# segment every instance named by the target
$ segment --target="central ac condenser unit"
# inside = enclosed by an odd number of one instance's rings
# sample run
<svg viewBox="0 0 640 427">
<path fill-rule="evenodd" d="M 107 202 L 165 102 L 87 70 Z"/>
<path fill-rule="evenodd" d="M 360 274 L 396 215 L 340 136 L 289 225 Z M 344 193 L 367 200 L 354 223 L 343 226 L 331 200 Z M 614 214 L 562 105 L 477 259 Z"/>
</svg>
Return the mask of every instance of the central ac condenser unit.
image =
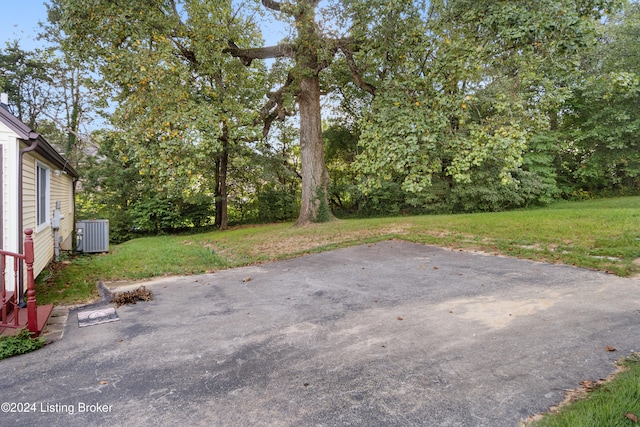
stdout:
<svg viewBox="0 0 640 427">
<path fill-rule="evenodd" d="M 76 223 L 77 238 L 76 241 L 77 243 L 76 248 L 78 252 L 89 253 L 109 252 L 109 220 L 84 220 Z"/>
</svg>

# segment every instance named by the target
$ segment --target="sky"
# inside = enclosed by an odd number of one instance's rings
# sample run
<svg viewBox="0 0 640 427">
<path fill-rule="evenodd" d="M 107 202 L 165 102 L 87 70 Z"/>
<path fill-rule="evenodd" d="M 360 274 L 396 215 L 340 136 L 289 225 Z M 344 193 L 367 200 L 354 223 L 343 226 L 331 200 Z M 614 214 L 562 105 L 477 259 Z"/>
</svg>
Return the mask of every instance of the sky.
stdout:
<svg viewBox="0 0 640 427">
<path fill-rule="evenodd" d="M 38 23 L 39 21 L 46 22 L 46 9 L 44 0 L 0 0 L 0 46 L 4 49 L 6 42 L 20 39 L 20 47 L 24 50 L 31 50 L 42 46 L 42 42 L 35 41 L 35 37 L 40 30 Z"/>
</svg>

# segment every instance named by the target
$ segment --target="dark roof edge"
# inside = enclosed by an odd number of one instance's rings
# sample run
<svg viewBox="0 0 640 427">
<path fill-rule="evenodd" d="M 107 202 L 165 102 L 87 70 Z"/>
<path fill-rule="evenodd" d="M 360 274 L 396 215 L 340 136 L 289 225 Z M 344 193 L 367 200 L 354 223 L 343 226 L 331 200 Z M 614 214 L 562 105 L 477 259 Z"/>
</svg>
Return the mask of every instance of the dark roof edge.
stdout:
<svg viewBox="0 0 640 427">
<path fill-rule="evenodd" d="M 44 157 L 48 160 L 57 165 L 62 171 L 66 172 L 70 175 L 75 178 L 79 178 L 79 175 L 71 165 L 62 155 L 57 152 L 55 148 L 50 145 L 41 135 L 37 134 L 36 133 L 37 137 L 24 142 L 29 143 L 37 138 L 38 144 L 35 151 Z"/>
</svg>

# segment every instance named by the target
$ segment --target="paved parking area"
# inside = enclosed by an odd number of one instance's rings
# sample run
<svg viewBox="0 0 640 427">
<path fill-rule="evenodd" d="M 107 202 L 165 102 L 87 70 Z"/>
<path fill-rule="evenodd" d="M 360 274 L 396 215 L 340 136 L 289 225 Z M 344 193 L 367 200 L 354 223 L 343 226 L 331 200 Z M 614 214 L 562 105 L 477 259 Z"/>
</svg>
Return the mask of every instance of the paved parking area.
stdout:
<svg viewBox="0 0 640 427">
<path fill-rule="evenodd" d="M 204 275 L 166 278 L 144 284 L 155 293 L 153 301 L 118 307 L 119 321 L 79 329 L 76 312 L 71 311 L 66 323 L 64 337 L 41 350 L 0 362 L 1 401 L 24 406 L 22 411 L 1 414 L 0 425 L 107 426 L 185 425 L 248 426 L 511 426 L 562 401 L 566 389 L 574 388 L 583 380 L 598 380 L 614 371 L 614 360 L 640 349 L 640 281 L 569 267 L 444 249 L 396 240 Z"/>
</svg>

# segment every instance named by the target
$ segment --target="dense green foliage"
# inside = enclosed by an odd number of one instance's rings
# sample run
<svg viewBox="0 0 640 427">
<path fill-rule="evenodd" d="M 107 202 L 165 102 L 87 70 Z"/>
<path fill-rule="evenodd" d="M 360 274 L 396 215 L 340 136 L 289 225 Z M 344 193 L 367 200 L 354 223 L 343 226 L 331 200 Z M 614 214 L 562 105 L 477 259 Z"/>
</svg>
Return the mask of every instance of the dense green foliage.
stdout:
<svg viewBox="0 0 640 427">
<path fill-rule="evenodd" d="M 34 338 L 31 332 L 23 328 L 18 334 L 12 336 L 0 337 L 0 360 L 18 355 L 27 353 L 38 349 L 45 345 L 45 341 L 41 338 Z"/>
<path fill-rule="evenodd" d="M 50 53 L 42 50 L 37 50 L 33 52 L 27 52 L 20 49 L 18 41 L 14 41 L 6 44 L 5 48 L 0 55 L 0 87 L 3 93 L 7 93 L 12 101 L 14 115 L 35 130 L 43 119 L 42 113 L 49 109 L 53 101 L 49 88 L 52 81 L 51 70 L 55 68 L 54 64 L 49 61 Z"/>
<path fill-rule="evenodd" d="M 631 1 L 618 10 L 616 3 L 600 4 L 601 9 L 578 8 L 569 14 L 570 3 L 539 3 L 532 8 L 518 2 L 511 2 L 499 12 L 500 4 L 478 3 L 461 10 L 442 12 L 451 14 L 444 24 L 432 19 L 430 30 L 417 33 L 432 34 L 439 30 L 446 34 L 440 47 L 408 39 L 399 57 L 412 49 L 416 58 L 424 58 L 413 71 L 404 68 L 394 75 L 395 68 L 385 64 L 372 68 L 389 81 L 391 88 L 375 98 L 369 117 L 363 107 L 351 116 L 362 123 L 351 139 L 351 152 L 344 155 L 345 159 L 357 152 L 355 166 L 331 170 L 341 181 L 334 189 L 339 192 L 335 199 L 352 201 L 346 211 L 363 215 L 382 215 L 399 213 L 494 211 L 546 204 L 558 198 L 585 198 L 618 194 L 637 194 L 639 190 L 637 137 L 638 133 L 638 4 Z M 604 21 L 590 20 L 597 9 L 609 14 Z M 464 26 L 473 26 L 478 32 L 470 44 Z M 448 49 L 456 50 L 440 66 L 437 61 Z M 343 183 L 345 169 L 350 183 L 359 183 L 358 189 Z M 503 19 L 517 22 L 516 28 L 503 26 Z M 414 19 L 413 29 L 431 22 Z M 347 114 L 355 109 L 348 104 L 341 112 Z M 352 132 L 353 126 L 340 124 L 345 132 Z M 416 81 L 415 74 L 430 77 Z M 345 203 L 340 203 L 338 212 L 344 211 Z M 476 70 L 470 64 L 481 64 Z M 455 35 L 464 39 L 456 42 Z"/>
<path fill-rule="evenodd" d="M 622 11 L 603 26 L 601 39 L 594 49 L 584 55 L 581 78 L 571 87 L 571 95 L 567 101 L 558 137 L 560 144 L 564 149 L 560 154 L 567 189 L 570 193 L 587 192 L 593 194 L 606 192 L 623 193 L 637 193 L 640 188 L 640 59 L 638 52 L 640 41 L 640 4 L 631 1 Z"/>
<path fill-rule="evenodd" d="M 134 236 L 144 234 L 161 234 L 188 228 L 203 227 L 211 224 L 213 206 L 210 198 L 200 193 L 179 192 L 173 193 L 145 175 L 144 170 L 133 160 L 124 153 L 115 133 L 102 134 L 94 134 L 94 138 L 101 142 L 97 158 L 89 158 L 91 165 L 85 171 L 82 191 L 78 192 L 78 217 L 83 218 L 101 217 L 110 220 L 110 237 L 113 242 L 122 242 Z"/>
</svg>

